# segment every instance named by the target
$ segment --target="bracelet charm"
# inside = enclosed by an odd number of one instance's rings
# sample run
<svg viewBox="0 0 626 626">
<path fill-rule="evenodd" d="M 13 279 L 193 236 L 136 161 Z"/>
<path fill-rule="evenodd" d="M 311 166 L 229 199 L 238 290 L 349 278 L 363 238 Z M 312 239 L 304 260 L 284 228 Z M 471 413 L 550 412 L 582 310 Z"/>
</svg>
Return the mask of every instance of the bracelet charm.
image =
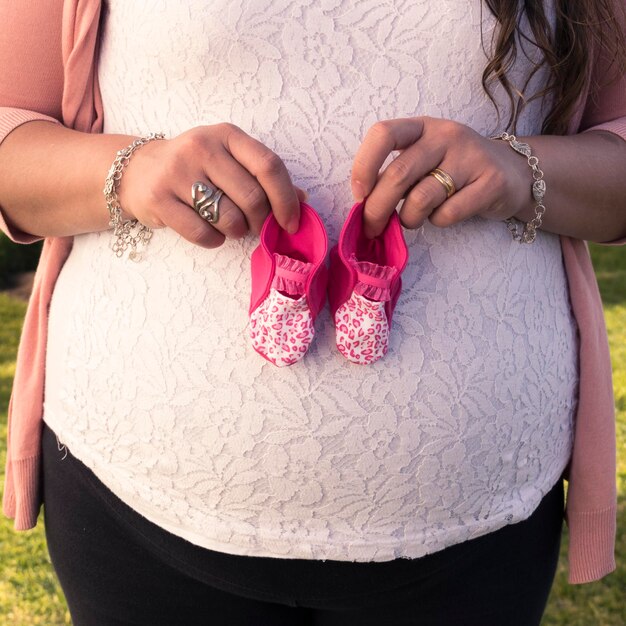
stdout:
<svg viewBox="0 0 626 626">
<path fill-rule="evenodd" d="M 152 230 L 135 219 L 122 220 L 122 208 L 119 202 L 117 191 L 123 174 L 123 170 L 128 164 L 134 152 L 142 146 L 154 140 L 160 140 L 165 138 L 164 133 L 152 133 L 144 137 L 136 139 L 131 145 L 118 151 L 105 180 L 105 185 L 103 191 L 110 217 L 109 226 L 113 228 L 113 239 L 110 247 L 119 259 L 130 246 L 129 259 L 135 261 L 140 261 L 140 255 L 137 248 L 139 244 L 146 246 L 152 236 Z"/>
<path fill-rule="evenodd" d="M 528 144 L 521 142 L 513 135 L 504 132 L 499 135 L 491 137 L 491 139 L 507 141 L 513 150 L 526 157 L 529 166 L 532 170 L 533 181 L 531 190 L 533 198 L 535 202 L 535 215 L 532 220 L 525 224 L 521 233 L 519 231 L 516 222 L 512 217 L 505 220 L 508 230 L 511 232 L 513 239 L 521 243 L 533 243 L 536 237 L 536 232 L 542 224 L 542 218 L 545 212 L 546 208 L 543 203 L 546 190 L 546 184 L 543 178 L 544 174 L 539 167 L 539 162 L 536 156 L 533 156 L 531 148 Z"/>
</svg>

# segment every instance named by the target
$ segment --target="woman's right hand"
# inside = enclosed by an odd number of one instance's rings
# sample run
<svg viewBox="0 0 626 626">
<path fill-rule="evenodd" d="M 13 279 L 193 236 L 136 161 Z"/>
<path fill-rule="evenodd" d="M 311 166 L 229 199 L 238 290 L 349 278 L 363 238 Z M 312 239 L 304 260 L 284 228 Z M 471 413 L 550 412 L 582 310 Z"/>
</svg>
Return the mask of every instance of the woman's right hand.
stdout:
<svg viewBox="0 0 626 626">
<path fill-rule="evenodd" d="M 289 232 L 296 232 L 299 221 L 299 201 L 305 199 L 306 193 L 295 187 L 283 162 L 274 152 L 236 126 L 226 123 L 195 127 L 169 140 L 151 142 L 141 147 L 131 158 L 119 184 L 118 197 L 126 218 L 130 217 L 151 228 L 170 227 L 190 242 L 208 248 L 220 246 L 226 238 L 240 238 L 250 232 L 258 234 L 269 211 L 273 212 L 279 224 Z M 220 200 L 218 221 L 211 225 L 194 210 L 191 194 L 192 184 L 197 181 L 208 183 L 223 190 L 224 194 Z"/>
</svg>

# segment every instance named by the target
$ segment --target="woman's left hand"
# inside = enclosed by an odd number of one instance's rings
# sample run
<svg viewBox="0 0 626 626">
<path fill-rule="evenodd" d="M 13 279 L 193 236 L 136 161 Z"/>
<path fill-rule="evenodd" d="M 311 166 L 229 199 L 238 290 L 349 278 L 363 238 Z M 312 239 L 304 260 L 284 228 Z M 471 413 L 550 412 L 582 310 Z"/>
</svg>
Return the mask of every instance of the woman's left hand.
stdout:
<svg viewBox="0 0 626 626">
<path fill-rule="evenodd" d="M 370 128 L 355 157 L 351 180 L 353 194 L 357 201 L 367 197 L 364 215 L 366 235 L 373 237 L 381 233 L 399 202 L 405 198 L 399 214 L 402 224 L 407 228 L 419 228 L 427 218 L 433 224 L 440 227 L 450 226 L 476 215 L 495 220 L 503 220 L 524 211 L 532 213 L 531 172 L 524 158 L 514 152 L 506 142 L 491 140 L 482 136 L 467 126 L 450 120 L 427 117 L 416 117 L 378 122 Z M 453 179 L 456 190 L 448 199 L 445 186 L 429 173 L 439 167 Z M 379 171 L 391 151 L 402 151 L 382 172 Z"/>
</svg>

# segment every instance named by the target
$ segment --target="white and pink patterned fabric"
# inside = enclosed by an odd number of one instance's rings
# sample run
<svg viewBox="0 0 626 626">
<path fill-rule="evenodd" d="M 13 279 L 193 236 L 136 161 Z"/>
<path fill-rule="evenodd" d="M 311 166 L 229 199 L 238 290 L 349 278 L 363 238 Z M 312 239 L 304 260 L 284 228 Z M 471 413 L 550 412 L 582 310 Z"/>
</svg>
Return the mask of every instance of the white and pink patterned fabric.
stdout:
<svg viewBox="0 0 626 626">
<path fill-rule="evenodd" d="M 355 363 L 367 365 L 383 357 L 388 350 L 389 325 L 384 303 L 391 298 L 390 285 L 397 272 L 396 268 L 385 266 L 363 261 L 359 262 L 353 254 L 350 263 L 357 272 L 358 279 L 351 297 L 335 312 L 336 339 L 337 347 L 344 357 Z"/>
<path fill-rule="evenodd" d="M 314 325 L 311 312 L 304 292 L 306 279 L 313 265 L 279 254 L 274 254 L 276 265 L 275 274 L 268 296 L 258 308 L 253 311 L 250 317 L 250 333 L 255 350 L 278 367 L 289 366 L 300 360 L 308 350 L 314 336 Z"/>
<path fill-rule="evenodd" d="M 354 292 L 349 300 L 337 310 L 335 317 L 337 346 L 342 355 L 354 363 L 366 365 L 379 359 L 387 353 L 389 329 L 383 302 L 372 301 Z"/>
</svg>

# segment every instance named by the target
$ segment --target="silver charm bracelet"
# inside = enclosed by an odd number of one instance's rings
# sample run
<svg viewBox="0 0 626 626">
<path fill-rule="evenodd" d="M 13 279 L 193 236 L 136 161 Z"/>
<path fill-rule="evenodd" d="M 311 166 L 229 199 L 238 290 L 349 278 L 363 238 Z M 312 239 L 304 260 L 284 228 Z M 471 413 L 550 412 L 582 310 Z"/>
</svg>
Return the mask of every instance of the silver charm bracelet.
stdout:
<svg viewBox="0 0 626 626">
<path fill-rule="evenodd" d="M 544 174 L 539 167 L 539 162 L 536 156 L 532 155 L 531 147 L 527 144 L 518 141 L 516 137 L 505 132 L 499 135 L 491 137 L 491 139 L 507 141 L 513 150 L 526 157 L 529 166 L 531 167 L 533 180 L 532 187 L 532 193 L 535 204 L 535 215 L 533 219 L 524 225 L 522 232 L 519 232 L 518 227 L 514 218 L 507 218 L 505 221 L 513 239 L 521 243 L 534 243 L 536 236 L 536 232 L 542 224 L 542 218 L 545 212 L 546 208 L 543 203 L 546 189 L 546 184 L 543 178 Z"/>
<path fill-rule="evenodd" d="M 146 136 L 136 139 L 131 145 L 118 151 L 105 180 L 105 185 L 103 191 L 110 217 L 109 226 L 113 228 L 113 239 L 111 247 L 117 257 L 122 257 L 130 246 L 129 260 L 137 261 L 141 258 L 137 249 L 138 244 L 147 245 L 152 235 L 152 229 L 140 223 L 136 219 L 122 220 L 122 208 L 119 202 L 117 191 L 121 180 L 124 168 L 128 165 L 131 157 L 137 149 L 151 141 L 165 139 L 165 135 L 161 133 L 152 133 Z"/>
</svg>

